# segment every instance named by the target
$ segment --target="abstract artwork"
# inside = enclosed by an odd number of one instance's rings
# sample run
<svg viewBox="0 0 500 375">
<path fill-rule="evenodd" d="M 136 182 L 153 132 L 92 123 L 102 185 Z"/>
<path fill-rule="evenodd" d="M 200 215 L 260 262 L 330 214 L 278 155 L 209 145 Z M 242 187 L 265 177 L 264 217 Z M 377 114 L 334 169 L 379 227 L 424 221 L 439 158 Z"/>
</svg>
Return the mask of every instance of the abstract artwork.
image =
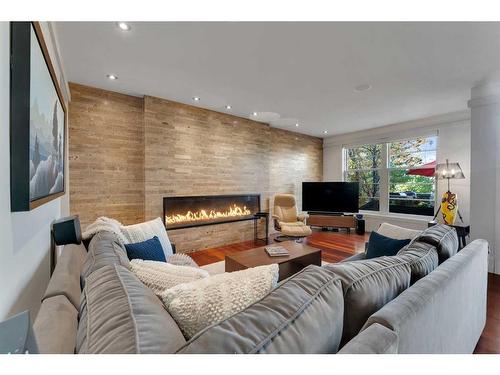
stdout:
<svg viewBox="0 0 500 375">
<path fill-rule="evenodd" d="M 30 200 L 35 200 L 64 190 L 64 113 L 41 50 L 34 32 L 31 32 L 31 39 L 30 121 Z"/>
<path fill-rule="evenodd" d="M 64 194 L 65 128 L 66 112 L 51 62 L 38 24 L 27 22 L 13 22 L 11 26 L 13 63 L 11 73 L 12 86 L 11 93 L 11 203 L 12 211 L 23 211 L 32 209 Z"/>
</svg>

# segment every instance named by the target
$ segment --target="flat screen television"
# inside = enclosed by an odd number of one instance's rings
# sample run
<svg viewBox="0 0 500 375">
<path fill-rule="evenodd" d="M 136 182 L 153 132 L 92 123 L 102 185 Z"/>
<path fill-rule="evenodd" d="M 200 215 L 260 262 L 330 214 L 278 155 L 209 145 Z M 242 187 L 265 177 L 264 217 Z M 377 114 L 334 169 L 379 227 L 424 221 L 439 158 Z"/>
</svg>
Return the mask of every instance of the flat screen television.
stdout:
<svg viewBox="0 0 500 375">
<path fill-rule="evenodd" d="M 355 182 L 302 182 L 302 210 L 307 212 L 330 213 L 354 213 L 359 211 L 358 203 L 359 199 L 359 183 Z"/>
</svg>

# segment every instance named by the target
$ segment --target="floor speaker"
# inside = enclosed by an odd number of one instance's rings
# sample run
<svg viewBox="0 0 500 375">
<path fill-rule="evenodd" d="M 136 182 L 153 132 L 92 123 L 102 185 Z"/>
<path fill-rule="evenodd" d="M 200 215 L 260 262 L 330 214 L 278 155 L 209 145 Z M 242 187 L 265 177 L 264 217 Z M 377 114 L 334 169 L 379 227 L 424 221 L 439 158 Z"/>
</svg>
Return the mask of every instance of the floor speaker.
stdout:
<svg viewBox="0 0 500 375">
<path fill-rule="evenodd" d="M 365 220 L 363 219 L 356 219 L 356 234 L 362 235 L 365 234 Z"/>
</svg>

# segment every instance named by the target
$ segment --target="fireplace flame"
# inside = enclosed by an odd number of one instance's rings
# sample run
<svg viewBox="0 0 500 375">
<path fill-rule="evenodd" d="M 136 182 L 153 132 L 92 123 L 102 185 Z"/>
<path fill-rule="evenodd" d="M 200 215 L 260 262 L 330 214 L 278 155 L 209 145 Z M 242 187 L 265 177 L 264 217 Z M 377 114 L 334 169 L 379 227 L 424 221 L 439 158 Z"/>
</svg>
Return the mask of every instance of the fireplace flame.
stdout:
<svg viewBox="0 0 500 375">
<path fill-rule="evenodd" d="M 206 210 L 202 209 L 196 212 L 189 211 L 184 214 L 175 214 L 171 216 L 166 215 L 166 222 L 171 225 L 180 223 L 202 221 L 225 218 L 229 218 L 247 216 L 251 214 L 251 212 L 246 206 L 240 207 L 234 204 L 227 209 L 227 210 L 222 212 L 218 211 L 210 210 L 208 213 Z"/>
</svg>

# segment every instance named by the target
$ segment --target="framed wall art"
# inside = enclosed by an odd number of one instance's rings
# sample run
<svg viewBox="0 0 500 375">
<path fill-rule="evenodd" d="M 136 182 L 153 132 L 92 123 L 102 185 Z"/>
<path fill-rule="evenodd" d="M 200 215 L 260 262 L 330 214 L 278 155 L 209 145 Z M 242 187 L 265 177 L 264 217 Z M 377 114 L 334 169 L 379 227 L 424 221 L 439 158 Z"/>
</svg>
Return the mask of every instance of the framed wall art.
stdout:
<svg viewBox="0 0 500 375">
<path fill-rule="evenodd" d="M 38 22 L 11 22 L 11 76 L 10 108 L 11 204 L 11 211 L 28 211 L 65 194 L 65 169 L 66 109 L 57 78 Z"/>
</svg>

